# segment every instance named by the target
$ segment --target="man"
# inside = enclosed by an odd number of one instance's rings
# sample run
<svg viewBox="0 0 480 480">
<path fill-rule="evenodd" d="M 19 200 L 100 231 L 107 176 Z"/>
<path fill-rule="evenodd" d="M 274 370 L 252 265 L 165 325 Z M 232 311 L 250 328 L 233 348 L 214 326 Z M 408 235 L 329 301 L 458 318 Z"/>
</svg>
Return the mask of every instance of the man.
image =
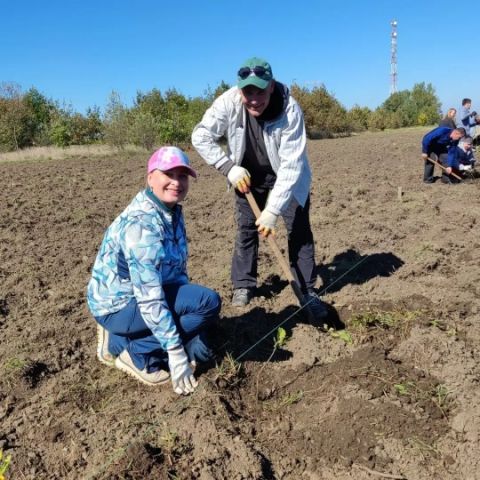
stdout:
<svg viewBox="0 0 480 480">
<path fill-rule="evenodd" d="M 434 164 L 427 160 L 429 158 L 440 161 L 443 165 L 447 156 L 454 157 L 456 148 L 460 139 L 465 135 L 465 128 L 459 128 L 453 129 L 446 127 L 438 127 L 429 132 L 423 137 L 422 144 L 422 157 L 425 161 L 423 182 L 428 183 L 434 183 Z M 448 167 L 446 171 L 447 175 L 452 174 L 452 168 Z"/>
<path fill-rule="evenodd" d="M 270 64 L 262 59 L 254 57 L 244 62 L 238 72 L 238 83 L 214 101 L 194 130 L 192 136 L 193 145 L 205 160 L 226 176 L 235 189 L 235 201 L 237 229 L 231 276 L 234 290 L 231 304 L 239 307 L 246 306 L 253 296 L 256 288 L 259 233 L 265 237 L 274 233 L 278 217 L 282 215 L 287 228 L 290 265 L 303 293 L 303 304 L 307 304 L 316 318 L 326 317 L 328 310 L 315 293 L 316 269 L 314 254 L 314 243 L 309 218 L 311 173 L 306 152 L 306 135 L 303 114 L 298 104 L 290 95 L 287 87 L 274 79 Z M 248 191 L 252 193 L 262 211 L 257 221 L 245 196 Z M 219 141 L 224 135 L 227 139 L 227 151 L 222 150 Z"/>
<path fill-rule="evenodd" d="M 472 102 L 470 98 L 464 98 L 462 101 L 462 106 L 459 115 L 459 119 L 457 123 L 457 127 L 465 128 L 466 135 L 474 137 L 475 135 L 475 129 L 476 123 L 475 118 L 477 114 L 475 111 L 471 112 L 470 111 L 471 106 Z"/>
</svg>

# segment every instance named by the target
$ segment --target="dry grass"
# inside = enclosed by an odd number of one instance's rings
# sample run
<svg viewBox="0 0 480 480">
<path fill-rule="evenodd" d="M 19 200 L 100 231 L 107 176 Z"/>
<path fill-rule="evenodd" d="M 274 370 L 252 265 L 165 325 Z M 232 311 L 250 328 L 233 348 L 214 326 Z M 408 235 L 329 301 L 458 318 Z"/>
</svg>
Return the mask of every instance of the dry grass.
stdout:
<svg viewBox="0 0 480 480">
<path fill-rule="evenodd" d="M 118 152 L 118 149 L 107 145 L 79 145 L 63 148 L 51 146 L 45 147 L 34 147 L 11 152 L 0 153 L 0 163 L 7 162 L 30 161 L 53 160 L 65 160 L 71 158 L 77 158 L 82 156 L 87 157 L 100 157 L 113 155 Z M 122 151 L 127 153 L 144 152 L 142 148 L 131 145 L 127 145 Z"/>
</svg>

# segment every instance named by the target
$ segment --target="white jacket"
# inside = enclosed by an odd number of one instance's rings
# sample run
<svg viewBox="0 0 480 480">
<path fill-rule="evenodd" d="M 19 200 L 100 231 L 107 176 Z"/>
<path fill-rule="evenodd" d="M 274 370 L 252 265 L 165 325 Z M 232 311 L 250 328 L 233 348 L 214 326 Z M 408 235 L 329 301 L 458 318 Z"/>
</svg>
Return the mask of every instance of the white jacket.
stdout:
<svg viewBox="0 0 480 480">
<path fill-rule="evenodd" d="M 272 122 L 265 122 L 263 133 L 264 141 L 271 165 L 277 177 L 275 184 L 269 196 L 266 208 L 271 212 L 277 215 L 282 214 L 288 206 L 293 196 L 303 208 L 309 193 L 311 178 L 311 173 L 306 152 L 306 136 L 303 113 L 297 102 L 284 86 L 287 100 L 287 104 L 282 114 Z M 192 144 L 207 163 L 218 168 L 229 160 L 233 161 L 236 165 L 240 165 L 245 151 L 246 127 L 246 111 L 242 103 L 241 96 L 237 87 L 233 87 L 216 99 L 211 106 L 205 113 L 201 121 L 194 129 L 192 135 Z M 225 152 L 218 142 L 224 134 L 227 139 L 227 151 Z"/>
</svg>

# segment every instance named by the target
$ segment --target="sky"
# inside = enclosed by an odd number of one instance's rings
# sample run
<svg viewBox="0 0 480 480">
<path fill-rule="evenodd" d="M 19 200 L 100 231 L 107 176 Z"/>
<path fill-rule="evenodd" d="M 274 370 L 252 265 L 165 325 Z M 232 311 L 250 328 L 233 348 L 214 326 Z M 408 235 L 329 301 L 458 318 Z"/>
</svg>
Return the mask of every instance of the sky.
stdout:
<svg viewBox="0 0 480 480">
<path fill-rule="evenodd" d="M 391 84 L 391 20 L 397 20 L 397 90 L 411 89 L 416 82 L 432 83 L 442 104 L 442 110 L 460 106 L 463 97 L 473 98 L 473 110 L 480 110 L 480 63 L 476 58 L 476 19 L 480 18 L 480 2 L 467 2 L 468 17 L 459 3 L 443 0 L 345 0 L 341 1 L 305 0 L 230 1 L 226 0 L 45 0 L 0 0 L 3 21 L 0 30 L 0 82 L 15 82 L 25 91 L 33 86 L 46 96 L 72 106 L 75 111 L 84 113 L 88 107 L 99 106 L 102 112 L 112 91 L 117 92 L 125 105 L 131 106 L 138 91 L 147 92 L 154 88 L 164 91 L 172 87 L 190 97 L 203 96 L 208 88 L 214 89 L 222 80 L 232 85 L 236 82 L 236 73 L 244 60 L 252 56 L 263 57 L 271 63 L 275 79 L 289 85 L 293 83 L 310 88 L 323 85 L 347 108 L 357 105 L 376 108 L 389 96 Z"/>
</svg>

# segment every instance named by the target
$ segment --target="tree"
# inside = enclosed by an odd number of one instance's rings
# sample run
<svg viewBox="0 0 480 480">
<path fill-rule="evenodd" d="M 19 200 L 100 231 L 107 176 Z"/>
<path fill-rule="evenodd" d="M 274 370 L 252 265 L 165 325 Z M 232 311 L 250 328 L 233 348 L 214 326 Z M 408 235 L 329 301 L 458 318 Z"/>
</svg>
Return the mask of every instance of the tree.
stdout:
<svg viewBox="0 0 480 480">
<path fill-rule="evenodd" d="M 15 83 L 0 83 L 0 147 L 5 150 L 19 149 L 31 145 L 31 140 L 29 124 L 29 111 L 23 100 L 20 86 Z"/>
<path fill-rule="evenodd" d="M 328 137 L 334 134 L 350 132 L 350 128 L 347 116 L 347 111 L 333 95 L 328 92 L 325 86 L 315 87 L 311 90 L 294 84 L 291 88 L 291 93 L 299 103 L 304 113 L 305 122 L 307 134 L 310 138 L 315 138 Z"/>
<path fill-rule="evenodd" d="M 127 141 L 127 137 L 129 125 L 128 111 L 121 101 L 119 94 L 114 91 L 112 91 L 106 108 L 104 121 L 105 135 L 105 141 L 109 144 L 118 148 L 124 148 Z"/>
</svg>

